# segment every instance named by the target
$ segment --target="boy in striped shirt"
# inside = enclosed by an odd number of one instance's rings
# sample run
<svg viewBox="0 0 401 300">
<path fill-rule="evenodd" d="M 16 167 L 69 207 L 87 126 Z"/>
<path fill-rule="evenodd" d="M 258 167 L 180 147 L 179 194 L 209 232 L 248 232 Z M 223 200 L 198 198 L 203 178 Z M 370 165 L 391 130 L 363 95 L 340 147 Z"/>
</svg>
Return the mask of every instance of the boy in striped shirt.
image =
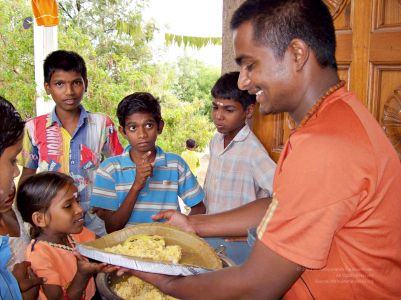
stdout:
<svg viewBox="0 0 401 300">
<path fill-rule="evenodd" d="M 106 159 L 99 168 L 96 176 L 90 204 L 100 217 L 105 221 L 106 229 L 108 233 L 121 229 L 126 226 L 141 223 L 152 222 L 151 216 L 162 210 L 170 209 L 179 210 L 178 195 L 185 204 L 191 208 L 191 214 L 205 213 L 204 198 L 204 193 L 189 167 L 179 155 L 166 152 L 156 145 L 157 136 L 161 134 L 164 124 L 162 119 L 158 100 L 148 93 L 137 92 L 127 96 L 118 104 L 117 113 L 120 125 L 119 129 L 121 134 L 128 140 L 130 145 L 127 151 L 121 155 Z"/>
</svg>

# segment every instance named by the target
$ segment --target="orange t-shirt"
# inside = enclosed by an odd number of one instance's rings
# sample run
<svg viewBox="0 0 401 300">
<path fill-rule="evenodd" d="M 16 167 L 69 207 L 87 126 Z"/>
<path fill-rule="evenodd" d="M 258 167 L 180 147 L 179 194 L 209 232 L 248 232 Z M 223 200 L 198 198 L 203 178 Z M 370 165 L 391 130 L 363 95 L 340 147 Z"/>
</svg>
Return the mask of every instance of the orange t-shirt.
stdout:
<svg viewBox="0 0 401 300">
<path fill-rule="evenodd" d="M 35 241 L 31 241 L 31 245 L 27 249 L 26 254 L 27 260 L 31 262 L 31 267 L 37 276 L 47 278 L 46 284 L 62 286 L 63 288 L 67 288 L 73 279 L 77 271 L 77 265 L 76 258 L 70 251 L 54 247 L 44 242 L 39 241 L 35 243 L 33 252 L 32 249 L 32 245 Z M 95 234 L 91 231 L 83 227 L 83 231 L 79 234 L 72 234 L 73 240 L 80 243 L 88 241 L 96 240 Z M 85 291 L 85 299 L 89 300 L 94 296 L 96 288 L 95 287 L 94 279 L 92 277 L 89 281 Z M 42 289 L 40 289 L 39 295 L 41 300 L 47 299 Z"/>
<path fill-rule="evenodd" d="M 283 257 L 304 267 L 305 271 L 285 295 L 285 299 L 401 299 L 401 166 L 398 156 L 376 121 L 354 95 L 341 88 L 326 99 L 316 115 L 304 126 L 293 132 L 285 146 L 276 169 L 273 190 L 274 194 L 272 203 L 258 228 L 258 237 L 267 247 Z"/>
</svg>

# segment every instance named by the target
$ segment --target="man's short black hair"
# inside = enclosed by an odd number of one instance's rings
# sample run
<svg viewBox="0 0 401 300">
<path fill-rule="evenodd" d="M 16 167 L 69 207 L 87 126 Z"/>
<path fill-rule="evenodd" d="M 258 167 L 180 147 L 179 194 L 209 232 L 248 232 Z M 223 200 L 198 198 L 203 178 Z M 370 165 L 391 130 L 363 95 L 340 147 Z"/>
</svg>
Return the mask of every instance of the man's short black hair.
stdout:
<svg viewBox="0 0 401 300">
<path fill-rule="evenodd" d="M 82 78 L 87 82 L 87 71 L 85 62 L 83 58 L 78 54 L 76 52 L 63 50 L 58 50 L 49 54 L 46 58 L 44 62 L 44 80 L 46 83 L 50 83 L 51 78 L 54 72 L 62 70 L 67 72 L 74 71 L 81 74 Z"/>
<path fill-rule="evenodd" d="M 117 116 L 121 127 L 125 128 L 125 122 L 127 117 L 135 113 L 150 113 L 155 120 L 158 126 L 159 126 L 162 119 L 161 116 L 161 110 L 159 101 L 152 94 L 145 92 L 136 92 L 125 97 L 119 104 L 117 110 Z"/>
<path fill-rule="evenodd" d="M 230 25 L 232 30 L 236 29 L 245 22 L 250 21 L 253 27 L 254 35 L 254 41 L 259 44 L 268 46 L 272 48 L 277 58 L 282 58 L 291 41 L 296 38 L 303 40 L 314 52 L 320 65 L 324 67 L 328 66 L 336 70 L 337 66 L 335 55 L 336 43 L 335 32 L 332 18 L 329 10 L 322 0 L 247 0 L 234 12 Z"/>
<path fill-rule="evenodd" d="M 24 129 L 25 122 L 22 119 L 20 115 L 16 110 L 12 104 L 4 98 L 0 96 L 0 155 L 2 155 L 6 148 L 10 147 L 17 143 L 17 142 L 22 136 Z"/>
<path fill-rule="evenodd" d="M 245 110 L 250 104 L 255 104 L 256 100 L 256 96 L 250 94 L 246 91 L 241 90 L 238 88 L 238 84 L 239 72 L 231 72 L 223 75 L 217 80 L 211 91 L 212 97 L 215 99 L 219 98 L 224 99 L 228 99 L 239 102 Z"/>
</svg>

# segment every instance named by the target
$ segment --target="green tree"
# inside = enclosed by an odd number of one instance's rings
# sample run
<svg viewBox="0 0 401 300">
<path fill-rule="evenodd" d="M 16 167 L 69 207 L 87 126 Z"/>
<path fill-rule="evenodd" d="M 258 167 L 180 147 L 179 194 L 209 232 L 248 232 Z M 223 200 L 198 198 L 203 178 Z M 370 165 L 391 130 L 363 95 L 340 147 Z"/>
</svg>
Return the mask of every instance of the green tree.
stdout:
<svg viewBox="0 0 401 300">
<path fill-rule="evenodd" d="M 192 102 L 182 102 L 173 97 L 167 97 L 162 100 L 162 116 L 165 123 L 165 127 L 162 134 L 158 138 L 157 144 L 161 146 L 163 149 L 180 154 L 185 148 L 185 141 L 189 138 L 193 139 L 198 143 L 200 151 L 204 150 L 213 135 L 214 125 L 209 121 L 208 117 L 198 113 L 203 109 L 204 103 L 199 100 L 195 100 Z"/>
<path fill-rule="evenodd" d="M 33 34 L 32 30 L 25 30 L 22 26 L 24 18 L 32 15 L 30 1 L 16 1 L 0 0 L 0 41 L 1 45 L 0 58 L 0 95 L 11 101 L 25 118 L 31 116 L 35 113 L 35 106 L 32 105 L 35 98 L 34 65 L 33 46 Z"/>
<path fill-rule="evenodd" d="M 59 11 L 62 19 L 59 30 L 59 48 L 77 51 L 85 58 L 88 70 L 89 86 L 85 106 L 92 111 L 101 111 L 115 118 L 115 110 L 120 100 L 129 93 L 140 90 L 149 91 L 157 80 L 157 67 L 151 63 L 152 54 L 148 43 L 152 40 L 155 27 L 152 22 L 145 22 L 142 18 L 142 12 L 148 1 L 139 0 L 130 2 L 129 6 L 124 0 L 101 0 L 97 1 L 71 0 L 59 1 Z M 126 32 L 122 30 L 123 24 L 130 24 Z"/>
<path fill-rule="evenodd" d="M 187 138 L 194 138 L 202 150 L 207 145 L 214 127 L 209 120 L 207 107 L 210 106 L 210 89 L 219 75 L 219 70 L 192 59 L 184 58 L 180 59 L 177 65 L 171 63 L 155 64 L 152 60 L 152 52 L 149 44 L 157 27 L 151 22 L 145 22 L 142 18 L 142 11 L 148 1 L 139 0 L 127 2 L 123 0 L 58 0 L 60 21 L 58 33 L 59 48 L 78 52 L 85 59 L 88 71 L 89 86 L 83 104 L 88 110 L 102 112 L 111 116 L 117 122 L 115 112 L 118 104 L 126 95 L 136 91 L 148 91 L 160 98 L 163 117 L 166 123 L 165 129 L 159 140 L 160 145 L 167 151 L 181 153 Z M 24 31 L 22 24 L 24 18 L 32 15 L 30 0 L 11 1 L 0 0 L 0 41 L 2 48 L 0 55 L 0 94 L 13 102 L 25 118 L 35 116 L 35 86 L 34 77 L 33 34 L 32 28 Z"/>
<path fill-rule="evenodd" d="M 200 109 L 202 114 L 209 116 L 211 111 L 211 89 L 220 75 L 220 69 L 216 67 L 211 67 L 200 61 L 184 56 L 178 60 L 177 67 L 177 76 L 172 88 L 172 92 L 177 96 L 180 101 L 191 102 L 197 99 L 201 100 L 205 105 Z"/>
</svg>

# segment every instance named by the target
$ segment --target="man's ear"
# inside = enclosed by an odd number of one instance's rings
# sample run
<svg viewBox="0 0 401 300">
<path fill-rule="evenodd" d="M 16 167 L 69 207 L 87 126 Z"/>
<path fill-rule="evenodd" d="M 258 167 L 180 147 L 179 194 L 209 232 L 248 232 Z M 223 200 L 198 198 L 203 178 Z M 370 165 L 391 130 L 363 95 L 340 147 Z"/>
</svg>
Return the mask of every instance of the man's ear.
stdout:
<svg viewBox="0 0 401 300">
<path fill-rule="evenodd" d="M 46 218 L 45 213 L 36 211 L 32 215 L 32 220 L 36 227 L 43 228 L 47 226 Z"/>
<path fill-rule="evenodd" d="M 304 66 L 307 61 L 308 61 L 310 53 L 310 48 L 303 40 L 299 39 L 293 39 L 290 43 L 289 48 L 290 54 L 295 64 L 296 70 L 297 71 L 301 70 Z"/>
<path fill-rule="evenodd" d="M 121 126 L 119 126 L 118 131 L 119 129 L 120 134 L 126 138 L 126 136 L 125 129 Z"/>
<path fill-rule="evenodd" d="M 44 88 L 46 92 L 47 95 L 50 95 L 50 87 L 49 83 L 45 82 L 44 83 Z"/>
<path fill-rule="evenodd" d="M 251 104 L 247 107 L 246 112 L 246 117 L 247 119 L 251 119 L 253 117 L 255 106 L 255 104 Z"/>
<path fill-rule="evenodd" d="M 161 134 L 163 130 L 164 126 L 164 121 L 162 120 L 161 119 L 158 125 L 158 134 Z"/>
</svg>

